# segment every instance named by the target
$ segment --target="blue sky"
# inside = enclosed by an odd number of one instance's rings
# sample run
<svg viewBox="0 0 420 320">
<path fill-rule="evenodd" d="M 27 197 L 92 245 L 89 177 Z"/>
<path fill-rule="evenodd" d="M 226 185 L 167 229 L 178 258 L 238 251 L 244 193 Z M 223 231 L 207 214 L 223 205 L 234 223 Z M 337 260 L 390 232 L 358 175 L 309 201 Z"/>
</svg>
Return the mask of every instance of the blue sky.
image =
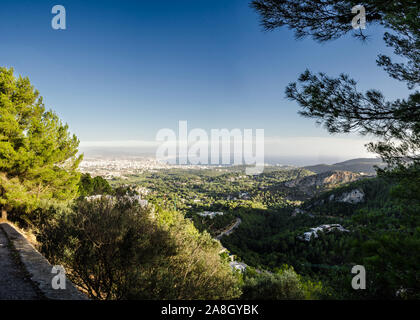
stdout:
<svg viewBox="0 0 420 320">
<path fill-rule="evenodd" d="M 284 139 L 304 137 L 325 137 L 325 143 L 332 141 L 324 129 L 316 127 L 313 120 L 301 118 L 297 113 L 298 105 L 285 99 L 284 87 L 307 68 L 334 76 L 344 71 L 357 80 L 361 89 L 379 88 L 390 98 L 405 97 L 407 90 L 402 84 L 389 78 L 384 71 L 376 66 L 375 60 L 378 53 L 390 53 L 383 43 L 381 30 L 369 25 L 367 30 L 371 37 L 367 43 L 361 43 L 350 36 L 325 44 L 319 44 L 310 39 L 295 41 L 292 31 L 284 28 L 271 33 L 263 32 L 256 13 L 249 6 L 248 1 L 241 0 L 99 1 L 44 1 L 2 0 L 0 15 L 0 29 L 2 33 L 0 56 L 0 65 L 14 67 L 17 74 L 27 75 L 44 98 L 47 107 L 56 111 L 83 143 L 91 144 L 97 141 L 154 140 L 157 131 L 165 127 L 176 129 L 179 120 L 187 120 L 190 127 L 211 128 L 264 128 L 266 137 Z M 63 5 L 67 12 L 67 29 L 58 31 L 51 28 L 51 8 L 57 4 Z M 355 149 L 354 156 L 359 156 L 364 142 L 355 136 L 339 136 L 347 151 Z"/>
</svg>

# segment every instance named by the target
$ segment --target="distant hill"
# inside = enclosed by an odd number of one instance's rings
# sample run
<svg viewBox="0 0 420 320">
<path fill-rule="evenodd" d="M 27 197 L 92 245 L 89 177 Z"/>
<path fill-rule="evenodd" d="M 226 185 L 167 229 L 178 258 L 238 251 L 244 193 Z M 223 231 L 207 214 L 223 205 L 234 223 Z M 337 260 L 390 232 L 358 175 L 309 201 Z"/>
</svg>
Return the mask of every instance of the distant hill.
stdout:
<svg viewBox="0 0 420 320">
<path fill-rule="evenodd" d="M 303 167 L 303 168 L 311 171 L 318 174 L 321 173 L 333 171 L 348 171 L 356 173 L 363 173 L 371 175 L 377 174 L 374 166 L 378 166 L 378 167 L 382 168 L 386 165 L 378 158 L 360 158 L 358 159 L 354 159 L 334 164 L 331 165 L 323 164 L 316 165 Z"/>
<path fill-rule="evenodd" d="M 330 171 L 304 177 L 288 181 L 283 183 L 284 190 L 292 200 L 304 200 L 328 190 L 368 177 L 367 175 L 346 171 L 336 170 L 338 171 Z"/>
</svg>

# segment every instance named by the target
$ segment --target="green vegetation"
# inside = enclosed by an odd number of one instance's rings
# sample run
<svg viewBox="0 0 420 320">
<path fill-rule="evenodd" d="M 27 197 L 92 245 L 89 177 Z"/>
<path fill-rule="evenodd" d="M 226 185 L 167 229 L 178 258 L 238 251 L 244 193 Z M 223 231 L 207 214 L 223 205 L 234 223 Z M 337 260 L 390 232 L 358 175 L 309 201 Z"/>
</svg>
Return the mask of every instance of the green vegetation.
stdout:
<svg viewBox="0 0 420 320">
<path fill-rule="evenodd" d="M 175 212 L 167 212 L 160 210 L 153 212 L 119 198 L 115 200 L 104 198 L 91 201 L 81 200 L 65 211 L 59 210 L 51 210 L 43 214 L 39 226 L 38 238 L 42 244 L 41 250 L 54 264 L 63 264 L 73 281 L 87 292 L 91 298 L 98 299 L 232 299 L 240 296 L 239 279 L 232 271 L 227 261 L 222 259 L 219 254 L 221 250 L 220 244 L 214 240 L 206 233 L 202 234 L 197 231 L 192 224 Z"/>
<path fill-rule="evenodd" d="M 99 176 L 92 178 L 89 173 L 81 174 L 80 180 L 78 186 L 79 195 L 83 197 L 88 196 L 95 195 L 99 195 L 110 194 L 113 192 L 111 187 L 107 180 Z"/>
<path fill-rule="evenodd" d="M 378 89 L 358 93 L 355 81 L 345 74 L 333 79 L 322 73 L 316 75 L 307 70 L 285 89 L 287 97 L 301 105 L 300 115 L 314 119 L 332 133 L 357 132 L 376 136 L 380 142 L 370 144 L 369 149 L 379 154 L 389 167 L 378 169 L 378 176 L 345 184 L 334 178 L 334 183 L 325 183 L 325 167 L 317 166 L 313 169 L 324 173 L 316 176 L 307 169 L 267 167 L 265 173 L 257 176 L 245 176 L 243 167 L 228 167 L 200 170 L 164 170 L 108 181 L 85 174 L 81 176 L 77 170 L 81 157 L 76 155 L 79 142 L 53 112 L 45 110 L 42 99 L 27 78 L 15 78 L 11 69 L 0 68 L 0 201 L 3 217 L 10 210 L 10 218 L 34 227 L 41 250 L 53 263 L 65 265 L 72 280 L 94 299 L 290 299 L 420 299 L 418 267 L 420 240 L 420 167 L 418 154 L 420 143 L 420 92 L 411 92 L 407 98 L 387 102 Z M 297 37 L 311 36 L 320 42 L 338 38 L 351 31 L 353 1 L 299 1 L 255 0 L 251 4 L 261 16 L 263 26 L 268 30 L 286 25 L 295 30 Z M 366 4 L 367 19 L 382 25 L 392 33 L 385 33 L 384 40 L 406 63 L 393 63 L 389 57 L 380 54 L 377 61 L 392 78 L 405 82 L 410 91 L 419 85 L 419 27 L 418 4 L 413 1 L 386 2 L 372 0 Z M 366 290 L 354 290 L 351 286 L 351 267 L 362 264 L 368 273 Z M 301 236 L 312 228 L 327 224 L 340 224 L 345 230 L 320 231 L 309 239 Z M 233 271 L 229 263 L 232 257 L 249 265 L 244 273 Z M 363 197 L 358 201 L 341 200 L 355 190 Z M 135 196 L 148 200 L 148 207 L 126 198 Z M 222 236 L 220 242 L 213 239 L 239 222 L 231 234 Z M 204 211 L 224 212 L 211 218 L 197 215 Z M 83 197 L 100 194 L 110 196 L 88 201 Z M 298 182 L 319 179 L 302 187 Z M 365 38 L 360 29 L 356 36 Z M 292 186 L 284 182 L 296 180 Z"/>
<path fill-rule="evenodd" d="M 330 201 L 333 194 L 344 190 L 335 190 L 307 204 L 306 209 L 315 210 L 319 214 L 307 216 L 336 219 L 353 231 L 343 235 L 326 234 L 306 244 L 292 243 L 292 238 L 283 238 L 279 244 L 286 254 L 280 260 L 296 260 L 291 264 L 303 272 L 300 265 L 312 267 L 317 260 L 327 264 L 326 269 L 338 264 L 337 271 L 331 272 L 319 270 L 318 276 L 329 273 L 330 283 L 338 297 L 399 298 L 419 298 L 419 281 L 416 264 L 420 261 L 418 249 L 420 243 L 419 230 L 420 195 L 419 191 L 420 107 L 420 94 L 417 90 L 411 92 L 407 98 L 387 101 L 382 93 L 375 89 L 362 93 L 357 90 L 357 82 L 343 73 L 337 78 L 332 78 L 323 73 L 314 74 L 307 70 L 293 83 L 289 84 L 285 91 L 287 97 L 300 105 L 302 116 L 316 119 L 317 123 L 322 125 L 331 133 L 344 133 L 355 132 L 377 136 L 379 142 L 369 144 L 368 149 L 379 154 L 388 165 L 386 169 L 378 171 L 379 179 L 353 184 L 347 188 L 361 187 L 366 193 L 365 203 L 354 206 Z M 294 30 L 297 38 L 308 36 L 320 42 L 336 39 L 352 31 L 351 20 L 351 8 L 359 3 L 352 1 L 299 1 L 253 0 L 251 6 L 260 14 L 262 26 L 268 31 L 285 26 Z M 412 0 L 388 2 L 374 0 L 364 3 L 368 22 L 380 24 L 388 30 L 384 35 L 384 41 L 399 56 L 405 60 L 401 63 L 393 61 L 390 57 L 380 54 L 376 62 L 394 79 L 405 82 L 409 90 L 413 90 L 419 86 L 419 7 L 417 2 Z M 368 288 L 359 293 L 348 289 L 349 275 L 340 271 L 346 263 L 356 263 L 364 265 L 370 276 Z M 357 38 L 366 39 L 364 32 L 360 28 L 354 34 Z"/>
<path fill-rule="evenodd" d="M 240 218 L 242 222 L 233 233 L 221 238 L 221 244 L 236 256 L 236 260 L 244 262 L 251 267 L 276 273 L 285 264 L 292 266 L 304 281 L 321 282 L 322 292 L 311 297 L 346 299 L 375 298 L 393 299 L 400 288 L 406 288 L 405 298 L 416 298 L 419 292 L 416 261 L 420 261 L 418 253 L 419 236 L 418 231 L 419 219 L 418 174 L 415 168 L 381 173 L 377 178 L 368 177 L 327 191 L 305 201 L 290 201 L 298 192 L 295 187 L 286 188 L 285 180 L 299 177 L 299 170 L 282 170 L 270 171 L 259 176 L 243 176 L 242 172 L 224 173 L 208 170 L 166 171 L 129 178 L 129 181 L 151 191 L 144 197 L 166 209 L 175 207 L 194 223 L 199 231 L 208 231 L 214 238 Z M 368 289 L 356 291 L 351 288 L 351 268 L 357 264 L 364 265 L 370 278 Z M 351 231 L 347 233 L 336 231 L 322 234 L 308 242 L 298 238 L 312 228 L 324 224 L 339 224 Z M 365 199 L 359 203 L 337 202 L 342 195 L 356 189 L 363 192 Z M 200 217 L 197 212 L 214 211 L 225 213 L 214 217 Z M 246 200 L 242 199 L 243 192 L 238 192 L 238 184 L 246 193 Z M 260 280 L 267 285 L 277 281 L 270 279 Z M 256 284 L 259 279 L 247 280 L 251 283 Z M 114 184 L 120 185 L 123 181 L 114 180 Z M 188 185 L 195 185 L 188 194 Z M 404 252 L 411 252 L 410 256 L 404 257 Z M 413 174 L 417 174 L 417 178 L 412 181 Z M 393 254 L 398 249 L 401 254 Z M 262 294 L 261 298 L 271 298 Z M 413 190 L 406 193 L 401 190 Z M 311 173 L 304 172 L 306 177 Z"/>
<path fill-rule="evenodd" d="M 263 174 L 256 176 L 245 175 L 245 169 L 240 167 L 234 167 L 223 169 L 188 170 L 182 169 L 161 170 L 156 172 L 130 176 L 126 179 L 116 178 L 110 181 L 111 185 L 118 186 L 129 184 L 135 184 L 147 189 L 149 193 L 144 198 L 168 209 L 176 209 L 184 213 L 192 211 L 203 211 L 209 208 L 215 209 L 229 206 L 236 207 L 240 201 L 254 207 L 283 207 L 298 203 L 300 201 L 289 200 L 284 192 L 282 182 L 304 177 L 313 173 L 303 169 L 279 169 L 275 167 L 269 167 Z M 235 198 L 239 201 L 230 201 Z M 295 198 L 299 198 L 297 193 Z"/>
<path fill-rule="evenodd" d="M 258 299 L 273 300 L 280 300 L 289 299 L 296 300 L 309 299 L 311 300 L 320 298 L 327 294 L 325 290 L 320 282 L 312 282 L 304 279 L 295 272 L 293 268 L 285 265 L 275 273 L 260 272 L 260 274 L 254 270 L 247 270 L 244 275 L 244 282 L 242 299 L 247 299 L 254 300 Z"/>
<path fill-rule="evenodd" d="M 75 197 L 77 193 L 77 184 L 79 180 L 78 165 L 82 158 L 76 155 L 79 142 L 75 135 L 71 136 L 67 125 L 63 125 L 57 116 L 51 111 L 46 111 L 42 98 L 31 84 L 28 78 L 16 78 L 13 73 L 13 69 L 0 67 L 0 203 L 4 219 L 8 210 L 17 210 L 28 213 L 40 206 L 43 201 L 51 201 L 64 202 Z"/>
</svg>

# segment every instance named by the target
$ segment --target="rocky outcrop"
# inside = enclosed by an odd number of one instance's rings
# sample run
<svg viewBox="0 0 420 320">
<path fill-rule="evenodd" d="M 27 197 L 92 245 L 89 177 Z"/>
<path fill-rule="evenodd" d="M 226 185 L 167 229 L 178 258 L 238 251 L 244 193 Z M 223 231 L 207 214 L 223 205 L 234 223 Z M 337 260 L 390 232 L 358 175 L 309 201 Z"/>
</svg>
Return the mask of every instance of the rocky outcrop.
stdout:
<svg viewBox="0 0 420 320">
<path fill-rule="evenodd" d="M 331 172 L 326 172 L 297 179 L 285 182 L 283 186 L 290 188 L 295 188 L 307 195 L 312 196 L 320 192 L 348 183 L 358 180 L 366 176 L 360 174 L 347 171 L 333 171 Z"/>
<path fill-rule="evenodd" d="M 346 203 L 355 204 L 363 202 L 365 198 L 365 194 L 362 190 L 358 189 L 355 189 L 344 193 L 339 196 L 335 196 L 334 194 L 329 197 L 329 201 L 333 201 Z"/>
</svg>

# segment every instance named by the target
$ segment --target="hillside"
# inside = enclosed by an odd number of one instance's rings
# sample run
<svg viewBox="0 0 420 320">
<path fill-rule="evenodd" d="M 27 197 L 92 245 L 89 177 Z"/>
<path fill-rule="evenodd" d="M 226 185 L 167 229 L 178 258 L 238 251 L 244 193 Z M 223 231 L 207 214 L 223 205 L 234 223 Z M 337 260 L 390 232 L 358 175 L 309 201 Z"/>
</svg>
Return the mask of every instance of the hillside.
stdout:
<svg viewBox="0 0 420 320">
<path fill-rule="evenodd" d="M 338 170 L 343 171 L 348 171 L 356 173 L 364 173 L 370 175 L 376 174 L 375 166 L 383 168 L 384 164 L 380 159 L 376 158 L 361 158 L 357 159 L 354 159 L 330 165 L 324 164 L 303 167 L 306 169 L 316 173 L 321 173 L 325 172 Z"/>
<path fill-rule="evenodd" d="M 284 189 L 287 193 L 289 197 L 297 196 L 300 198 L 309 198 L 320 193 L 345 184 L 362 179 L 366 177 L 366 175 L 355 173 L 348 171 L 329 171 L 321 173 L 307 176 L 288 181 L 283 183 Z"/>
<path fill-rule="evenodd" d="M 418 245 L 419 205 L 417 200 L 412 199 L 406 200 L 390 192 L 396 188 L 397 182 L 394 178 L 375 177 L 368 179 L 361 179 L 319 194 L 303 203 L 299 208 L 292 209 L 264 210 L 249 209 L 237 211 L 236 215 L 242 219 L 240 227 L 230 236 L 222 239 L 222 244 L 232 252 L 241 257 L 246 264 L 263 269 L 273 270 L 280 265 L 285 264 L 292 265 L 301 275 L 317 277 L 335 291 L 334 295 L 349 298 L 371 298 L 380 296 L 389 298 L 404 297 L 415 297 L 418 292 Z M 372 285 L 361 293 L 353 290 L 350 285 L 351 281 L 349 271 L 354 264 L 362 264 L 371 276 Z M 315 237 L 303 237 L 315 231 L 319 231 Z M 319 180 L 319 176 L 315 177 L 314 184 Z M 402 270 L 398 274 L 392 270 Z M 410 255 L 403 254 L 411 251 Z"/>
</svg>

